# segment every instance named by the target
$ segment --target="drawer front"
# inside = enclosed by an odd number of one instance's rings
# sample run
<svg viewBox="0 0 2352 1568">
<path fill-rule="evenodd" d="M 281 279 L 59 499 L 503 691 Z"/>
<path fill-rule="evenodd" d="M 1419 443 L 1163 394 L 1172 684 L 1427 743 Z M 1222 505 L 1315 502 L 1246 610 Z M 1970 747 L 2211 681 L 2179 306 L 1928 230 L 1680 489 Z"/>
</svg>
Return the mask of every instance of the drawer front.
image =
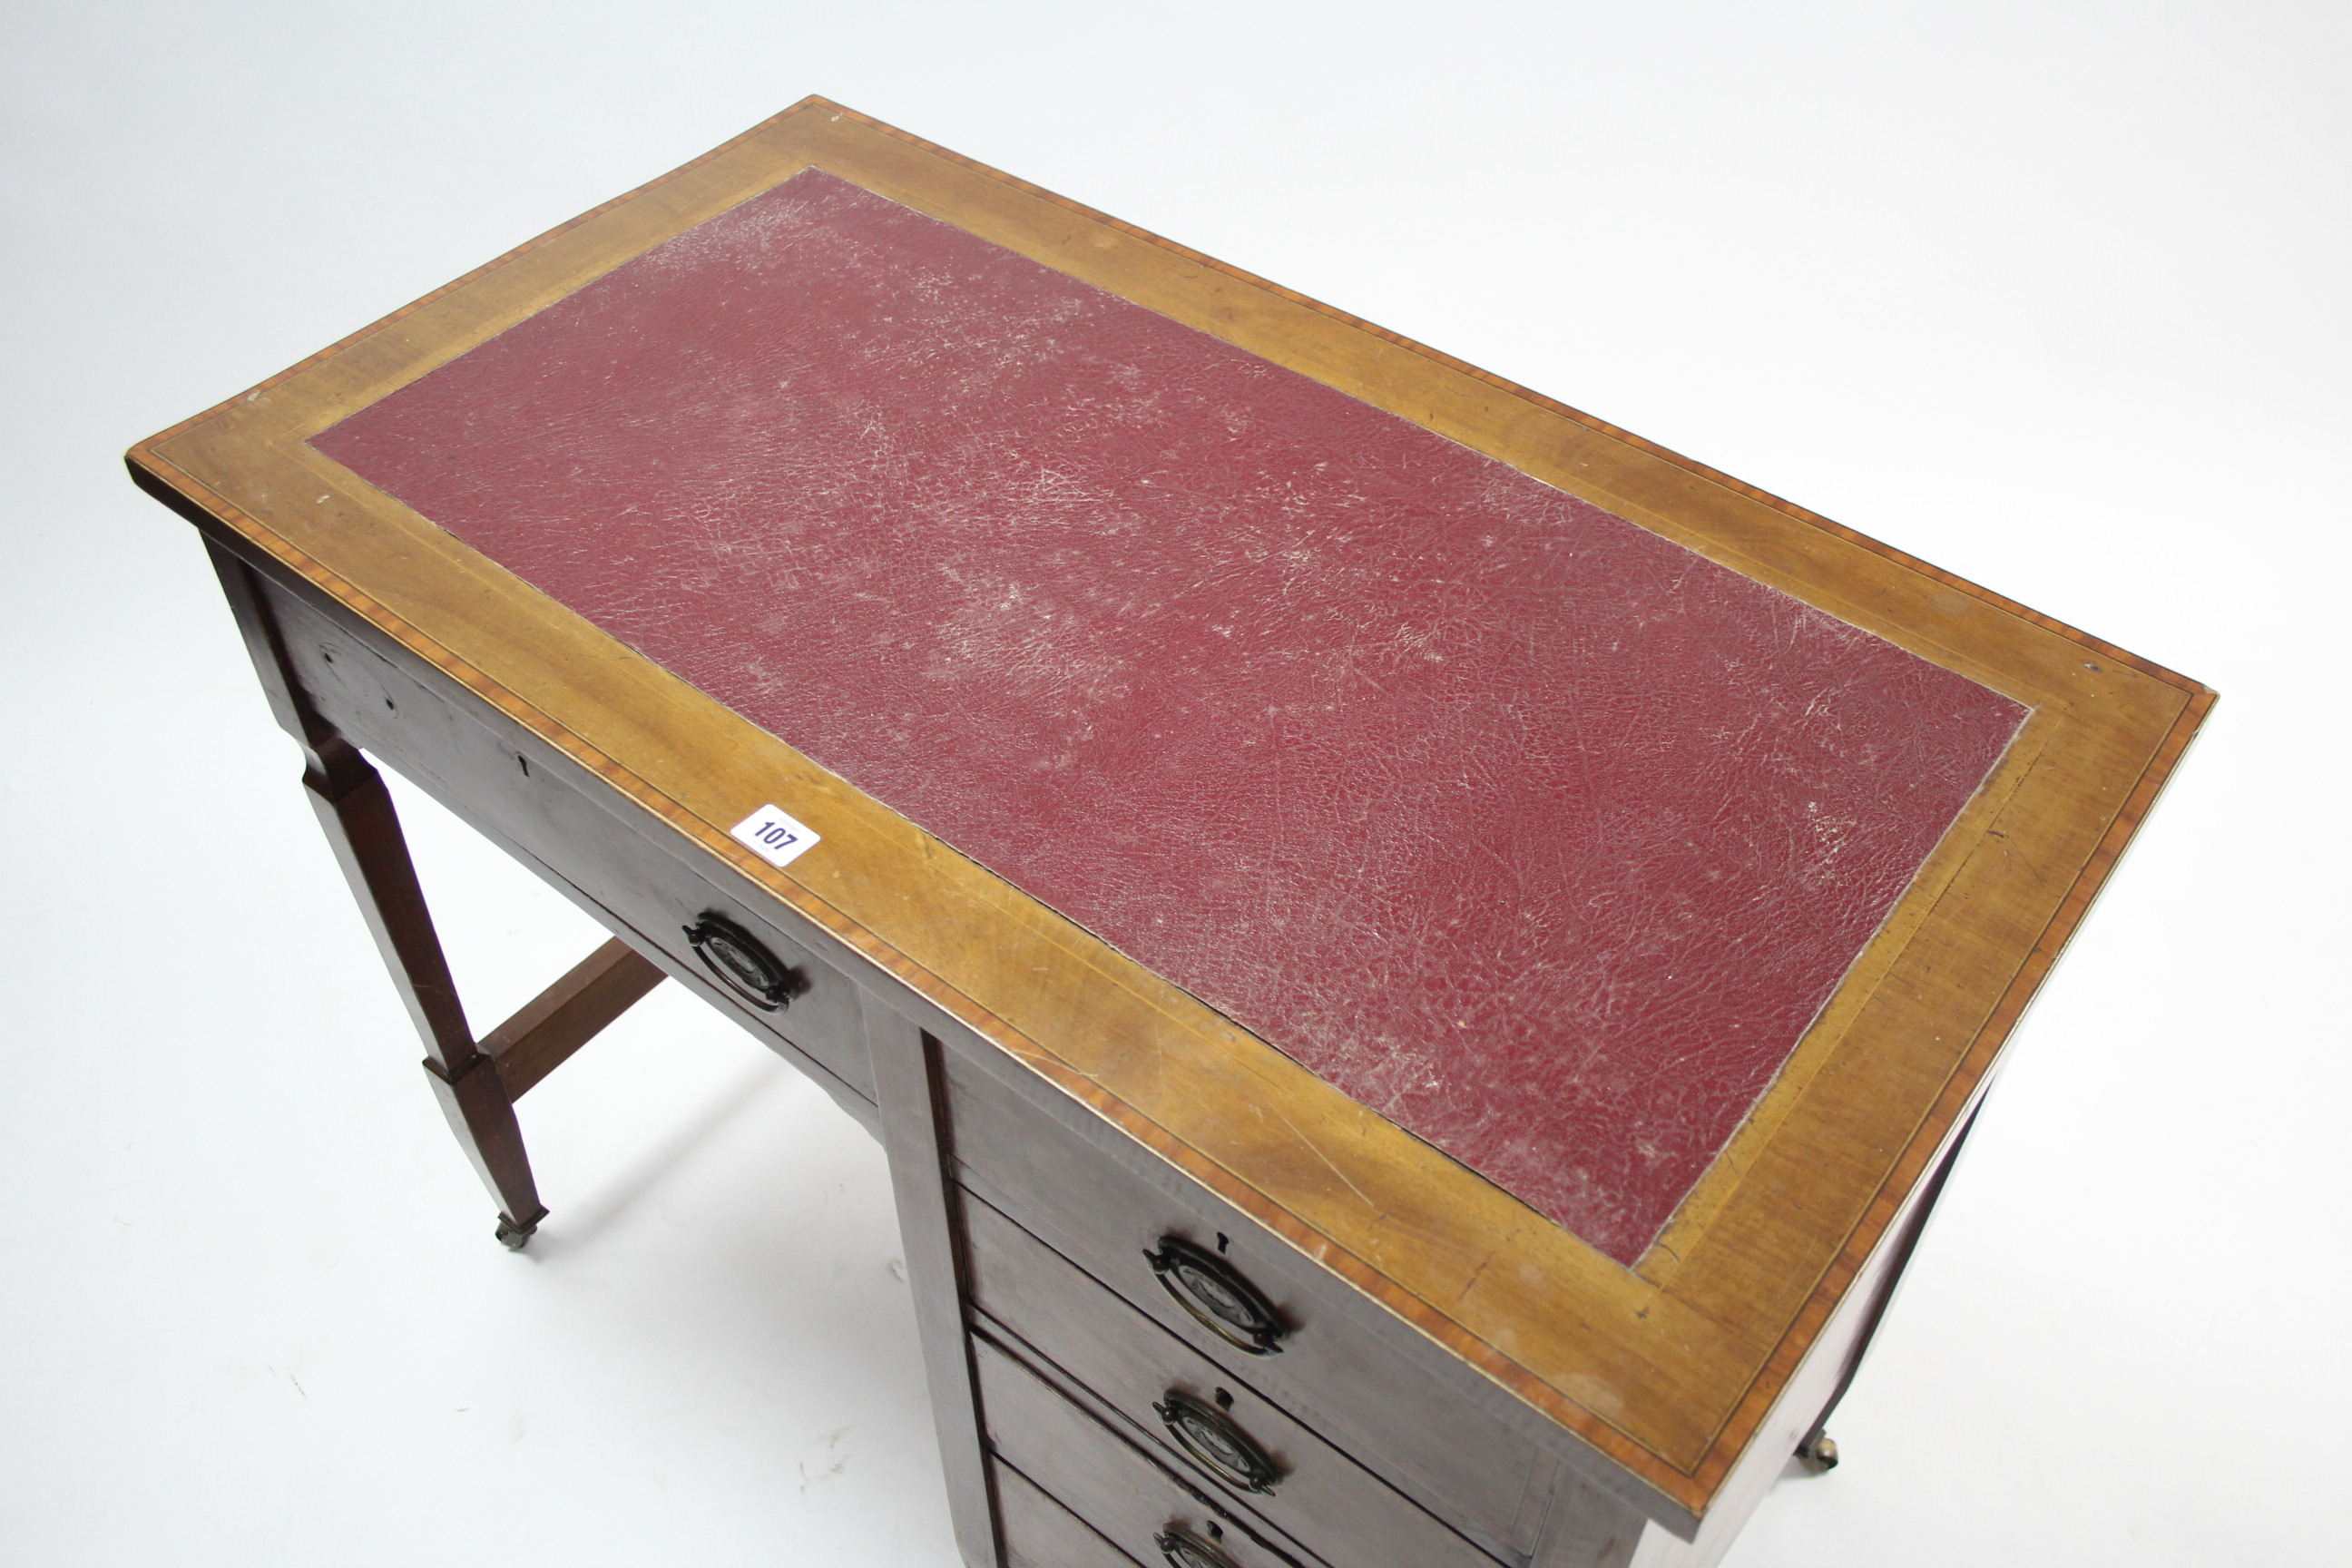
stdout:
<svg viewBox="0 0 2352 1568">
<path fill-rule="evenodd" d="M 1226 1374 L 1281 1407 L 1488 1553 L 1510 1563 L 1531 1553 L 1554 1481 L 1566 1478 L 1553 1458 L 1487 1409 L 1506 1396 L 1465 1365 L 1450 1379 L 1427 1371 L 1429 1350 L 1406 1325 L 1202 1187 L 1043 1083 L 1026 1090 L 992 1074 L 976 1060 L 952 1051 L 947 1058 L 956 1152 L 966 1186 Z M 1276 1307 L 1287 1328 L 1274 1354 L 1251 1355 L 1204 1325 L 1161 1280 L 1149 1258 L 1174 1236 L 1218 1257 Z"/>
<path fill-rule="evenodd" d="M 1100 1400 L 1161 1461 L 1231 1505 L 1262 1517 L 1311 1550 L 1356 1568 L 1495 1568 L 1493 1560 L 1235 1377 L 1153 1323 L 986 1204 L 975 1200 L 965 1205 L 973 1300 L 988 1316 Z"/>
<path fill-rule="evenodd" d="M 377 755 L 600 914 L 664 968 L 761 1036 L 782 1040 L 828 1075 L 866 1104 L 849 1107 L 870 1123 L 874 1091 L 852 983 L 769 919 L 749 900 L 729 896 L 730 871 L 716 863 L 696 866 L 691 847 L 618 798 L 606 784 L 429 668 L 412 669 L 404 653 L 382 651 L 371 632 L 343 626 L 275 587 L 268 595 L 298 678 L 315 706 L 352 741 Z M 772 1012 L 719 973 L 687 933 L 715 913 L 790 973 L 797 991 Z M 496 1020 L 473 1020 L 485 1031 Z"/>
<path fill-rule="evenodd" d="M 1256 1521 L 1249 1521 L 1215 1505 L 1054 1389 L 1006 1351 L 977 1334 L 971 1342 L 988 1438 L 995 1453 L 1128 1556 L 1144 1563 L 1185 1563 L 1181 1546 L 1173 1557 L 1160 1542 L 1163 1536 L 1193 1544 L 1192 1561 L 1208 1568 L 1323 1568 L 1318 1560 Z"/>
<path fill-rule="evenodd" d="M 1007 1568 L 1137 1568 L 1135 1562 L 1012 1468 L 999 1460 L 992 1468 Z"/>
</svg>

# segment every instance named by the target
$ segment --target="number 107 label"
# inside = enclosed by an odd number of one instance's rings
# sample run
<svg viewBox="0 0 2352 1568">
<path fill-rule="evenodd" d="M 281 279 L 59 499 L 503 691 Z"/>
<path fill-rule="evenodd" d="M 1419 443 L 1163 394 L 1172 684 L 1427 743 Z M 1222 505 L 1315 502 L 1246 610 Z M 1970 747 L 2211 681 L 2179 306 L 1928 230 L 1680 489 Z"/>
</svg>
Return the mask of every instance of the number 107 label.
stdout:
<svg viewBox="0 0 2352 1568">
<path fill-rule="evenodd" d="M 820 836 L 772 804 L 764 805 L 732 829 L 732 837 L 753 849 L 772 866 L 782 868 L 817 843 Z"/>
</svg>

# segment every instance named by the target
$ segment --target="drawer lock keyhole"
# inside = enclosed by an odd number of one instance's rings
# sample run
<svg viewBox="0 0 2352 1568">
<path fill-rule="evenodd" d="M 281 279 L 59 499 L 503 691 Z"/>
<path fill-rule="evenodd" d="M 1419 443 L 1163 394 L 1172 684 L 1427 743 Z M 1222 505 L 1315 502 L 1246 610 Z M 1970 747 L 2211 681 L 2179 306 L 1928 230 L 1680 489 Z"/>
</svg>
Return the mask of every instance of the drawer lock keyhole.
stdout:
<svg viewBox="0 0 2352 1568">
<path fill-rule="evenodd" d="M 807 988 L 805 978 L 782 963 L 764 945 L 736 923 L 714 913 L 706 913 L 684 932 L 705 966 L 730 989 L 762 1011 L 777 1011 L 785 1007 L 793 997 Z"/>
<path fill-rule="evenodd" d="M 1145 1254 L 1157 1278 L 1179 1306 L 1225 1342 L 1254 1355 L 1276 1354 L 1287 1331 L 1276 1307 L 1226 1259 L 1179 1237 L 1164 1236 L 1156 1251 Z"/>
</svg>

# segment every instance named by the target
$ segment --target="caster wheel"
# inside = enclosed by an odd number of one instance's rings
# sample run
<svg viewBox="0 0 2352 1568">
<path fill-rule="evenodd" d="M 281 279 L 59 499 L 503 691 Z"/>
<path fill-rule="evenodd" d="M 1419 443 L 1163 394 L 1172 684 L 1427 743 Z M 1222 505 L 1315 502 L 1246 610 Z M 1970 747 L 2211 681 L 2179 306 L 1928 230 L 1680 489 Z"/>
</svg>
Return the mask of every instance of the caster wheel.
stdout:
<svg viewBox="0 0 2352 1568">
<path fill-rule="evenodd" d="M 1824 1434 L 1818 1434 L 1797 1449 L 1796 1456 L 1808 1470 L 1817 1474 L 1835 1468 L 1841 1460 L 1836 1441 Z"/>
<path fill-rule="evenodd" d="M 509 1250 L 519 1252 L 525 1248 L 536 1226 L 518 1226 L 501 1217 L 494 1234 L 499 1242 Z"/>
</svg>

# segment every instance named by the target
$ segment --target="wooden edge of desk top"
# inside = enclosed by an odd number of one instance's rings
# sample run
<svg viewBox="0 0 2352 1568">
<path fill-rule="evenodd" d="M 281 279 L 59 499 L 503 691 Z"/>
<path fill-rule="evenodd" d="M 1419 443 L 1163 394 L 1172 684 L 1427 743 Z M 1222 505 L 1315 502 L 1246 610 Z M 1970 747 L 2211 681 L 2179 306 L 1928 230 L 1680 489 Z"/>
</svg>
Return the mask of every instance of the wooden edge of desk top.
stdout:
<svg viewBox="0 0 2352 1568">
<path fill-rule="evenodd" d="M 814 97 L 650 184 L 559 226 L 248 391 L 132 448 L 142 486 L 263 551 L 604 776 L 625 794 L 1283 1237 L 1650 1489 L 1664 1517 L 1698 1518 L 1951 1128 L 2215 699 L 2199 684 L 1547 397 Z M 1286 1058 L 647 661 L 306 446 L 306 438 L 657 243 L 813 164 L 1389 409 L 2026 702 L 2033 716 L 1726 1151 L 1640 1264 L 1625 1270 L 1474 1173 L 1340 1095 Z M 777 872 L 727 837 L 733 820 L 789 784 L 834 852 L 829 878 L 804 861 Z"/>
</svg>

